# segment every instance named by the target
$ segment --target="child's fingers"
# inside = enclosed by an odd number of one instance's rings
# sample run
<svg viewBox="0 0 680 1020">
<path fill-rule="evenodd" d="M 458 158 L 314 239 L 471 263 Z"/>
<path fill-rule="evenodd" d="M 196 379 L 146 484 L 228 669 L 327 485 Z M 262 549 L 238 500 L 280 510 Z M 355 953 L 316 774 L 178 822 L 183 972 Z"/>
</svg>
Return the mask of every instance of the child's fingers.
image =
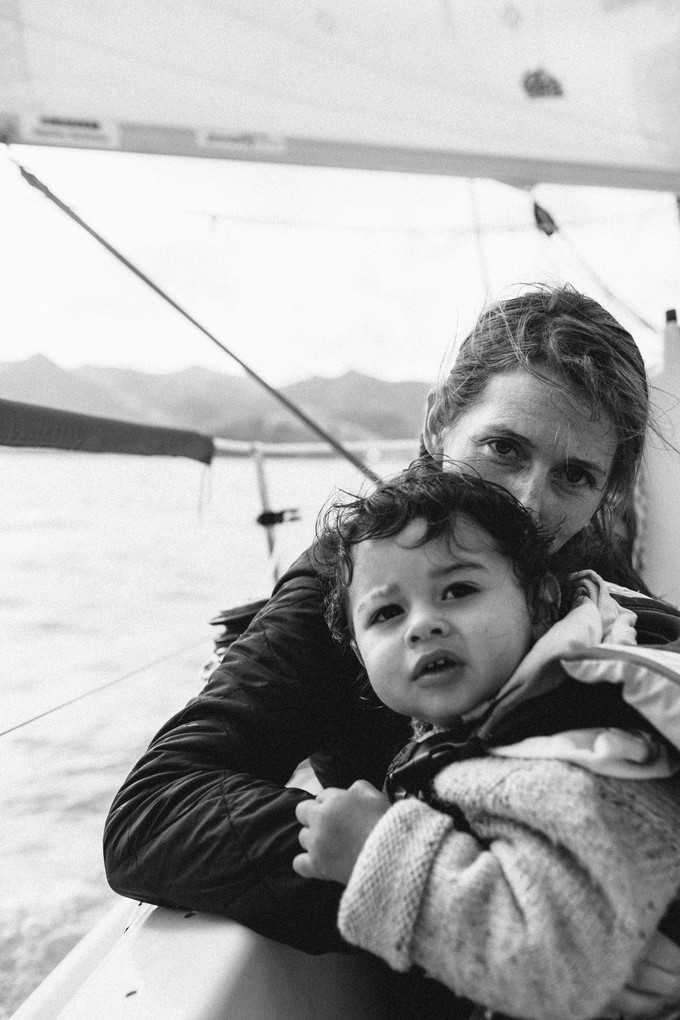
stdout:
<svg viewBox="0 0 680 1020">
<path fill-rule="evenodd" d="M 314 798 L 310 798 L 301 801 L 296 805 L 295 814 L 298 821 L 302 825 L 308 826 L 314 813 L 317 808 L 317 802 Z"/>
<path fill-rule="evenodd" d="M 298 833 L 298 841 L 300 845 L 305 851 L 309 851 L 310 833 L 310 828 L 303 826 Z"/>
<path fill-rule="evenodd" d="M 292 865 L 293 869 L 300 877 L 307 878 L 315 878 L 317 876 L 311 863 L 310 855 L 306 853 L 303 853 L 296 856 L 293 860 Z"/>
</svg>

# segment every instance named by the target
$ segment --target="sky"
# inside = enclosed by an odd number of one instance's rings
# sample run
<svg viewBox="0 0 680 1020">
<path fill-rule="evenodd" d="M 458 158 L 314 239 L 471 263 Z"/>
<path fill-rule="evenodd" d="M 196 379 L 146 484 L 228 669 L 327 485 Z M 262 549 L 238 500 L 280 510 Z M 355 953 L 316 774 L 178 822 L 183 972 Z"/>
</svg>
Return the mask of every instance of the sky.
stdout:
<svg viewBox="0 0 680 1020">
<path fill-rule="evenodd" d="M 254 370 L 275 386 L 313 375 L 335 376 L 351 370 L 387 379 L 434 379 L 486 300 L 516 292 L 516 285 L 540 281 L 569 281 L 601 300 L 635 335 L 652 372 L 662 356 L 659 338 L 667 308 L 680 306 L 680 222 L 675 196 L 659 193 L 539 185 L 532 193 L 495 182 L 416 175 L 264 165 L 225 161 L 17 146 L 0 146 L 0 299 L 2 303 L 0 361 L 22 360 L 40 352 L 64 368 L 101 363 L 163 374 L 194 365 L 239 375 L 237 365 L 19 176 L 15 161 L 24 165 Z M 561 228 L 558 235 L 547 239 L 533 225 L 533 199 L 549 210 Z"/>
</svg>

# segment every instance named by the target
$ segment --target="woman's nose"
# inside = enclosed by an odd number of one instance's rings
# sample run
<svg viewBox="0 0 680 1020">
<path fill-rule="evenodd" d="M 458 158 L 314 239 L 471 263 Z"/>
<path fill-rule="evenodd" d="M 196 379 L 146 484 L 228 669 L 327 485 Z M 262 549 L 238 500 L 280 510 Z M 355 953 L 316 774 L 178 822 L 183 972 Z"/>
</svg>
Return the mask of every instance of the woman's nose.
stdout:
<svg viewBox="0 0 680 1020">
<path fill-rule="evenodd" d="M 532 471 L 510 480 L 507 487 L 511 494 L 529 511 L 534 515 L 541 524 L 548 525 L 549 507 L 549 494 L 547 481 L 539 471 Z"/>
<path fill-rule="evenodd" d="M 449 627 L 446 617 L 435 609 L 424 609 L 413 613 L 406 634 L 407 642 L 412 645 L 438 637 L 444 636 L 448 633 Z"/>
</svg>

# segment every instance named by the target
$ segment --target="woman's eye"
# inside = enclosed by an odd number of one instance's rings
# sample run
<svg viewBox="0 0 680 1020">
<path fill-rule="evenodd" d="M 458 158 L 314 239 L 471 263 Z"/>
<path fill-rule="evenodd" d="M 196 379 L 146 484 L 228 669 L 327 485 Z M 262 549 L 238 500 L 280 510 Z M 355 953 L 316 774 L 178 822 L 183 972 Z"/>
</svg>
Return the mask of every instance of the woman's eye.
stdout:
<svg viewBox="0 0 680 1020">
<path fill-rule="evenodd" d="M 493 454 L 503 459 L 508 459 L 514 456 L 518 457 L 520 452 L 516 444 L 505 438 L 497 439 L 487 440 L 485 445 L 491 450 Z"/>
<path fill-rule="evenodd" d="M 445 591 L 444 595 L 445 599 L 460 599 L 474 593 L 476 589 L 473 585 L 461 582 L 457 582 L 448 586 Z"/>
<path fill-rule="evenodd" d="M 390 604 L 385 606 L 381 606 L 371 617 L 371 622 L 376 623 L 383 622 L 394 618 L 402 613 L 401 607 L 395 604 Z"/>
<path fill-rule="evenodd" d="M 597 488 L 596 482 L 592 475 L 581 467 L 574 466 L 568 467 L 563 470 L 563 476 L 568 485 L 572 487 L 582 487 Z"/>
</svg>

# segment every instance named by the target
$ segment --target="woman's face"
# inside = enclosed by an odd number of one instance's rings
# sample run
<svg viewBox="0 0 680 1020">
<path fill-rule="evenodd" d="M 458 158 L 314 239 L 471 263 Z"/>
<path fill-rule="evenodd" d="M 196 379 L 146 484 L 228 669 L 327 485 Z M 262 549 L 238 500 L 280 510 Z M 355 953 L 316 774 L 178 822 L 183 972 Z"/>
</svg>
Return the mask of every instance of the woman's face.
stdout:
<svg viewBox="0 0 680 1020">
<path fill-rule="evenodd" d="M 553 549 L 559 549 L 590 521 L 605 494 L 618 439 L 613 421 L 605 411 L 594 422 L 586 405 L 559 386 L 535 377 L 521 367 L 492 376 L 476 402 L 440 437 L 435 451 L 456 461 L 468 463 L 485 479 L 500 484 L 537 517 L 540 523 L 555 534 Z M 546 370 L 545 377 L 559 381 Z"/>
</svg>

